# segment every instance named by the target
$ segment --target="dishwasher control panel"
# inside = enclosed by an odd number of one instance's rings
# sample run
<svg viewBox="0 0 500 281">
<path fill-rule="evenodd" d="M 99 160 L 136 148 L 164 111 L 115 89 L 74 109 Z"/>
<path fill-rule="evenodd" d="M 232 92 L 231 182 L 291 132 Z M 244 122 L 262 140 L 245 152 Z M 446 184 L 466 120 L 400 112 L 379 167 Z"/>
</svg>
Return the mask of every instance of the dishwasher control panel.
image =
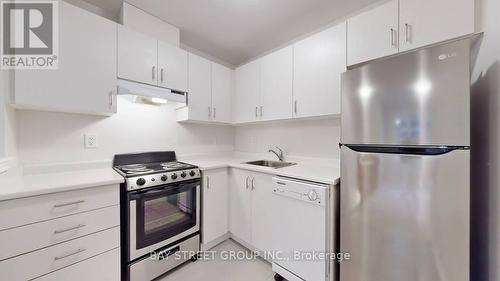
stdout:
<svg viewBox="0 0 500 281">
<path fill-rule="evenodd" d="M 311 182 L 295 179 L 280 177 L 273 177 L 273 194 L 287 197 L 306 202 L 313 204 L 324 206 L 328 198 L 329 190 L 329 185 Z"/>
</svg>

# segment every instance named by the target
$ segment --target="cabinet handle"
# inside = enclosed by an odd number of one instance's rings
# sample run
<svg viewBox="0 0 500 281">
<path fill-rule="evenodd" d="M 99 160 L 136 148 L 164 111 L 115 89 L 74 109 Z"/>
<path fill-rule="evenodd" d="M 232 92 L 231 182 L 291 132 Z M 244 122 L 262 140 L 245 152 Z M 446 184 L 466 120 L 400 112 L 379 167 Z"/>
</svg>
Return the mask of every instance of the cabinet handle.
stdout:
<svg viewBox="0 0 500 281">
<path fill-rule="evenodd" d="M 296 99 L 294 102 L 294 113 L 297 114 L 297 103 L 298 103 Z"/>
<path fill-rule="evenodd" d="M 64 229 L 60 230 L 56 230 L 55 229 L 54 234 L 59 234 L 67 232 L 81 228 L 85 227 L 86 225 L 83 224 L 79 224 L 79 225 Z"/>
<path fill-rule="evenodd" d="M 211 119 L 211 108 L 209 105 L 208 110 L 208 119 Z"/>
<path fill-rule="evenodd" d="M 66 258 L 76 255 L 85 251 L 87 249 L 80 248 L 82 249 L 79 249 L 71 253 L 64 255 L 55 257 L 54 260 L 56 261 Z"/>
<path fill-rule="evenodd" d="M 397 44 L 395 38 L 396 40 L 396 30 L 392 28 L 390 29 L 391 35 L 391 46 L 393 47 L 397 47 Z"/>
<path fill-rule="evenodd" d="M 257 119 L 258 115 L 258 107 L 255 107 L 255 116 Z"/>
<path fill-rule="evenodd" d="M 164 70 L 165 69 L 161 68 L 160 73 L 160 79 L 163 84 L 164 76 Z"/>
<path fill-rule="evenodd" d="M 109 107 L 110 109 L 113 108 L 113 103 L 114 103 L 113 99 L 114 101 L 114 95 L 112 90 L 109 94 Z"/>
<path fill-rule="evenodd" d="M 249 184 L 248 179 L 249 181 L 249 176 L 247 176 L 246 179 L 246 189 L 250 188 L 249 187 Z"/>
<path fill-rule="evenodd" d="M 213 111 L 213 118 L 216 119 L 216 109 L 214 106 Z"/>
<path fill-rule="evenodd" d="M 58 208 L 74 205 L 80 204 L 85 202 L 85 200 L 77 200 L 79 201 L 75 201 L 66 203 L 58 204 L 54 205 L 54 208 Z"/>
<path fill-rule="evenodd" d="M 251 190 L 253 191 L 255 188 L 254 183 L 254 179 L 256 178 L 252 177 L 251 184 Z"/>
<path fill-rule="evenodd" d="M 260 106 L 260 117 L 264 116 L 263 115 L 263 106 Z"/>
<path fill-rule="evenodd" d="M 206 177 L 207 183 L 207 189 L 210 189 L 210 180 L 209 176 Z"/>
<path fill-rule="evenodd" d="M 152 80 L 155 81 L 156 77 L 156 72 L 155 74 L 156 67 L 154 66 L 152 66 Z"/>
<path fill-rule="evenodd" d="M 406 43 L 410 43 L 411 39 L 411 35 L 410 34 L 411 30 L 411 26 L 410 25 L 406 23 L 405 26 L 405 41 Z"/>
</svg>

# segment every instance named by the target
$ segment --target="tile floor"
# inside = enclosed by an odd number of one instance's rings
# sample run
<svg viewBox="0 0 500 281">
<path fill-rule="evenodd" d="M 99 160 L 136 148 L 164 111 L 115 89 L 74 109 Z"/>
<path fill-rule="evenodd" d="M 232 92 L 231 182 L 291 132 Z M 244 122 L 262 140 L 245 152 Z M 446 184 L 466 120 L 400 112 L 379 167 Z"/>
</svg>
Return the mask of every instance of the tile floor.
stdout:
<svg viewBox="0 0 500 281">
<path fill-rule="evenodd" d="M 188 262 L 159 279 L 158 281 L 274 281 L 274 274 L 269 263 L 263 260 L 259 259 L 241 261 L 239 260 L 223 260 L 220 253 L 228 251 L 245 251 L 244 248 L 232 240 L 227 240 L 210 250 L 216 251 L 215 259 L 209 259 L 205 260 L 201 259 L 195 262 Z"/>
</svg>

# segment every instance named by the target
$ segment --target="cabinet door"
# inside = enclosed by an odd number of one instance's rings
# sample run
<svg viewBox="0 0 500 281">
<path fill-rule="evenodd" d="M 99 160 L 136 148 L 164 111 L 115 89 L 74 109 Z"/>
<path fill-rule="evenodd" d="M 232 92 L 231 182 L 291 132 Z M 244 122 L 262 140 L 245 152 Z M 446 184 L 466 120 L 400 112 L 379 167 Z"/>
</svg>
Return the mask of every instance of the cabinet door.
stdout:
<svg viewBox="0 0 500 281">
<path fill-rule="evenodd" d="M 272 187 L 272 176 L 268 174 L 257 173 L 253 173 L 252 179 L 250 184 L 251 186 L 251 206 L 252 214 L 251 218 L 252 234 L 252 245 L 262 251 L 272 251 L 272 235 L 271 231 L 272 227 L 272 216 L 270 215 L 271 209 Z"/>
<path fill-rule="evenodd" d="M 292 101 L 293 95 L 292 91 L 293 83 L 293 47 L 291 46 L 275 52 L 261 59 L 261 104 L 259 110 L 259 114 L 262 120 L 273 120 L 291 118 L 292 116 Z"/>
<path fill-rule="evenodd" d="M 175 90 L 186 92 L 188 87 L 188 55 L 186 51 L 172 45 L 158 41 L 158 85 L 164 87 Z"/>
<path fill-rule="evenodd" d="M 226 123 L 231 123 L 231 101 L 232 79 L 232 70 L 224 66 L 218 64 L 212 63 L 212 98 L 213 116 L 213 120 L 216 121 Z"/>
<path fill-rule="evenodd" d="M 352 65 L 393 54 L 398 53 L 398 0 L 393 0 L 349 19 L 347 23 L 347 47 L 348 65 Z"/>
<path fill-rule="evenodd" d="M 342 23 L 294 44 L 294 117 L 307 117 L 327 115 L 340 114 L 340 74 L 346 70 L 346 24 Z"/>
<path fill-rule="evenodd" d="M 400 30 L 400 51 L 404 51 L 442 41 L 469 34 L 474 32 L 474 0 L 442 0 L 438 1 L 428 0 L 400 0 L 400 20 L 399 24 Z"/>
<path fill-rule="evenodd" d="M 207 121 L 212 118 L 211 97 L 211 62 L 199 56 L 190 53 L 188 56 L 189 65 L 188 69 L 189 77 L 188 93 L 189 119 L 199 121 Z"/>
<path fill-rule="evenodd" d="M 121 78 L 148 84 L 157 85 L 158 78 L 157 59 L 157 40 L 153 38 L 131 30 L 121 25 L 118 25 L 118 77 Z"/>
<path fill-rule="evenodd" d="M 251 178 L 251 174 L 247 171 L 233 168 L 234 169 L 230 169 L 230 178 L 229 192 L 230 196 L 229 205 L 229 228 L 231 233 L 240 239 L 241 239 L 247 243 L 251 244 L 251 221 L 250 188 L 249 186 Z"/>
<path fill-rule="evenodd" d="M 220 169 L 203 172 L 203 199 L 202 222 L 203 244 L 206 244 L 227 233 L 228 231 L 228 173 L 226 168 Z"/>
<path fill-rule="evenodd" d="M 65 2 L 60 2 L 60 39 L 59 68 L 55 70 L 21 70 L 15 71 L 15 85 L 14 104 L 20 107 L 69 112 L 97 114 L 107 114 L 116 112 L 116 105 L 113 94 L 116 90 L 116 23 L 95 15 Z"/>
<path fill-rule="evenodd" d="M 238 68 L 235 73 L 236 79 L 236 90 L 234 118 L 236 123 L 252 122 L 257 120 L 259 115 L 258 108 L 260 101 L 260 71 L 261 69 L 260 60 L 252 62 Z"/>
</svg>

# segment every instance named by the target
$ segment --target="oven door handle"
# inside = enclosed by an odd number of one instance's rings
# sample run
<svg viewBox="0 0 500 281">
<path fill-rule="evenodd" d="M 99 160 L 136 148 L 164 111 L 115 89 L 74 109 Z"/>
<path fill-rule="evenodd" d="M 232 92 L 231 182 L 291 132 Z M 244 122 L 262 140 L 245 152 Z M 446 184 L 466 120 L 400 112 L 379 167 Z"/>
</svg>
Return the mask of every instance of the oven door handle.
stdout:
<svg viewBox="0 0 500 281">
<path fill-rule="evenodd" d="M 192 182 L 188 183 L 182 183 L 177 185 L 167 186 L 163 186 L 158 188 L 146 190 L 147 191 L 138 191 L 130 193 L 130 200 L 134 200 L 143 199 L 151 197 L 155 197 L 159 195 L 160 194 L 175 194 L 181 192 L 182 192 L 191 188 L 195 188 L 201 183 L 197 182 Z"/>
</svg>

